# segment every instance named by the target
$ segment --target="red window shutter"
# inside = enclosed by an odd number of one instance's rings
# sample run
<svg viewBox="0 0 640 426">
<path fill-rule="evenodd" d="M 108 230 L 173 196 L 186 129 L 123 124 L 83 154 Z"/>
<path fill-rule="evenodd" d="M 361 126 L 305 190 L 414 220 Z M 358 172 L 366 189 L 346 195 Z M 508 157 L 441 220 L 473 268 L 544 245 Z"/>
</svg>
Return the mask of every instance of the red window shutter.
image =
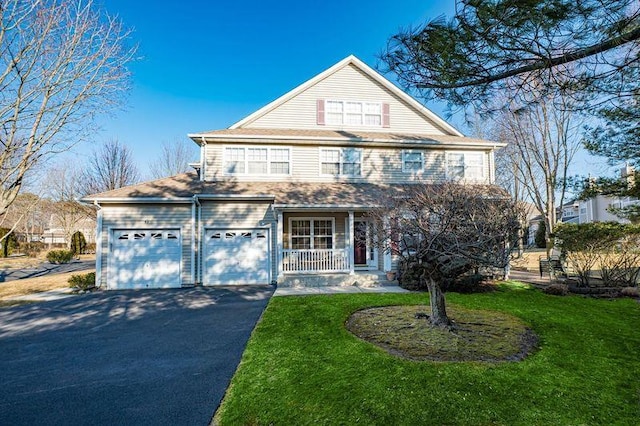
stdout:
<svg viewBox="0 0 640 426">
<path fill-rule="evenodd" d="M 382 126 L 386 128 L 390 127 L 390 105 L 387 103 L 383 103 L 382 106 Z"/>
<path fill-rule="evenodd" d="M 317 124 L 320 125 L 325 125 L 325 103 L 324 99 L 318 99 L 317 102 Z"/>
</svg>

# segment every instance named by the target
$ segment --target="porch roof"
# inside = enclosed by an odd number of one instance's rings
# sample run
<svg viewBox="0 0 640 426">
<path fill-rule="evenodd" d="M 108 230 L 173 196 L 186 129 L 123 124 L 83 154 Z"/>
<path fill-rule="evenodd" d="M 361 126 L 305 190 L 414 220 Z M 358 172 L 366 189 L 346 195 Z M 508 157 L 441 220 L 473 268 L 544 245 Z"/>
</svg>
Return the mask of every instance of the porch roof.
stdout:
<svg viewBox="0 0 640 426">
<path fill-rule="evenodd" d="M 402 185 L 392 185 L 372 183 L 345 183 L 341 182 L 321 183 L 297 182 L 240 182 L 232 180 L 216 181 L 200 181 L 195 173 L 190 172 L 170 177 L 129 186 L 85 197 L 82 201 L 91 202 L 96 201 L 105 203 L 132 202 L 174 202 L 179 201 L 190 202 L 194 195 L 204 199 L 251 200 L 269 201 L 280 207 L 292 206 L 302 207 L 373 206 L 380 200 L 382 195 L 394 191 L 401 191 Z"/>
<path fill-rule="evenodd" d="M 114 203 L 191 203 L 195 195 L 204 200 L 251 201 L 259 201 L 273 203 L 276 208 L 307 208 L 330 209 L 364 208 L 377 206 L 388 195 L 401 195 L 415 184 L 399 184 L 335 182 L 316 183 L 310 182 L 258 182 L 254 181 L 242 182 L 233 180 L 213 181 L 200 181 L 195 171 L 174 176 L 133 185 L 85 197 L 81 201 L 87 202 Z M 505 191 L 495 185 L 475 185 L 474 187 L 488 195 L 505 195 Z"/>
</svg>

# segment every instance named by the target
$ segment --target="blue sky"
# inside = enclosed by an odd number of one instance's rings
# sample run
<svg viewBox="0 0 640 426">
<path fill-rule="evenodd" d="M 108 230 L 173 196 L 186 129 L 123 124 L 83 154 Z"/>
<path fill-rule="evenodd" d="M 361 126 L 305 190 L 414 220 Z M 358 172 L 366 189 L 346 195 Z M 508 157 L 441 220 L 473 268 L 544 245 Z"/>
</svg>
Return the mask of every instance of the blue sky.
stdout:
<svg viewBox="0 0 640 426">
<path fill-rule="evenodd" d="M 227 127 L 352 53 L 373 67 L 389 37 L 403 27 L 415 25 L 443 14 L 452 15 L 454 0 L 427 1 L 423 0 L 373 1 L 239 1 L 213 0 L 154 1 L 104 0 L 108 13 L 118 15 L 133 32 L 132 41 L 138 43 L 141 59 L 132 65 L 132 88 L 125 110 L 102 120 L 102 130 L 93 143 L 115 138 L 131 146 L 142 170 L 163 142 L 185 137 L 189 133 Z M 429 104 L 435 113 L 442 113 L 443 105 Z M 77 149 L 80 153 L 90 151 L 87 144 Z"/>
<path fill-rule="evenodd" d="M 132 65 L 132 88 L 125 109 L 101 121 L 103 129 L 90 144 L 84 144 L 76 149 L 78 155 L 87 155 L 93 145 L 111 139 L 118 139 L 131 147 L 142 173 L 147 173 L 147 164 L 158 155 L 161 142 L 179 139 L 188 140 L 187 133 L 225 128 L 324 70 L 351 53 L 375 68 L 378 62 L 377 56 L 384 48 L 388 39 L 400 29 L 417 25 L 442 15 L 451 16 L 454 11 L 455 0 L 337 1 L 277 1 L 209 0 L 157 1 L 103 0 L 107 12 L 118 15 L 133 32 L 131 41 L 138 44 L 140 59 Z M 431 102 L 426 105 L 439 115 L 444 116 L 445 105 Z M 454 117 L 449 122 L 464 132 L 462 117 Z M 581 161 L 580 169 L 591 168 L 589 159 Z M 194 144 L 194 161 L 199 156 Z"/>
</svg>

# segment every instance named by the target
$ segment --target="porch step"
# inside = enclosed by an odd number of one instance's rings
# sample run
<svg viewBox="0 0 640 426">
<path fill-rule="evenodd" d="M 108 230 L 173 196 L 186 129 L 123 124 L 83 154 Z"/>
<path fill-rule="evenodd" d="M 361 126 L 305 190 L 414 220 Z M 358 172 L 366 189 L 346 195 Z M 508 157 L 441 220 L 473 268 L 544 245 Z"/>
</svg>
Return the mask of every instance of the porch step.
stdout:
<svg viewBox="0 0 640 426">
<path fill-rule="evenodd" d="M 347 273 L 325 274 L 286 274 L 277 282 L 278 287 L 295 288 L 307 288 L 333 286 L 345 287 L 354 286 L 367 288 L 368 287 L 376 287 L 397 285 L 397 281 L 388 281 L 385 273 L 378 271 L 364 271 L 362 272 L 356 272 L 352 275 Z"/>
</svg>

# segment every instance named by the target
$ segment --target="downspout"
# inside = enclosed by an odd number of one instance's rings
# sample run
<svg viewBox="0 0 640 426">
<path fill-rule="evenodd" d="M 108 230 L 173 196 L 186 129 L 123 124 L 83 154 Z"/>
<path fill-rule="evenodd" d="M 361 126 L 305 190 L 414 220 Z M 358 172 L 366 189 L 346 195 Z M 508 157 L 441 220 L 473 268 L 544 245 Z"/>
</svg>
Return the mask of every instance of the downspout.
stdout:
<svg viewBox="0 0 640 426">
<path fill-rule="evenodd" d="M 190 269 L 191 281 L 192 285 L 196 286 L 195 275 L 195 254 L 196 240 L 195 236 L 196 224 L 196 207 L 195 200 L 196 202 L 195 195 L 192 201 L 191 216 L 191 256 Z"/>
<path fill-rule="evenodd" d="M 200 181 L 204 181 L 205 180 L 206 170 L 206 141 L 203 135 L 201 138 L 201 166 L 200 177 Z"/>
<path fill-rule="evenodd" d="M 193 237 L 192 256 L 192 260 L 195 256 L 195 261 L 192 262 L 192 267 L 195 267 L 194 284 L 202 284 L 201 273 L 201 263 L 202 263 L 200 246 L 201 236 L 201 204 L 198 198 L 198 195 L 193 195 L 193 207 L 192 214 L 194 215 L 192 225 L 193 223 L 192 232 Z"/>
<path fill-rule="evenodd" d="M 96 286 L 100 289 L 102 282 L 102 235 L 103 215 L 103 211 L 97 200 L 94 200 L 94 204 L 97 208 L 96 241 L 96 262 L 95 266 L 96 272 Z"/>
</svg>

